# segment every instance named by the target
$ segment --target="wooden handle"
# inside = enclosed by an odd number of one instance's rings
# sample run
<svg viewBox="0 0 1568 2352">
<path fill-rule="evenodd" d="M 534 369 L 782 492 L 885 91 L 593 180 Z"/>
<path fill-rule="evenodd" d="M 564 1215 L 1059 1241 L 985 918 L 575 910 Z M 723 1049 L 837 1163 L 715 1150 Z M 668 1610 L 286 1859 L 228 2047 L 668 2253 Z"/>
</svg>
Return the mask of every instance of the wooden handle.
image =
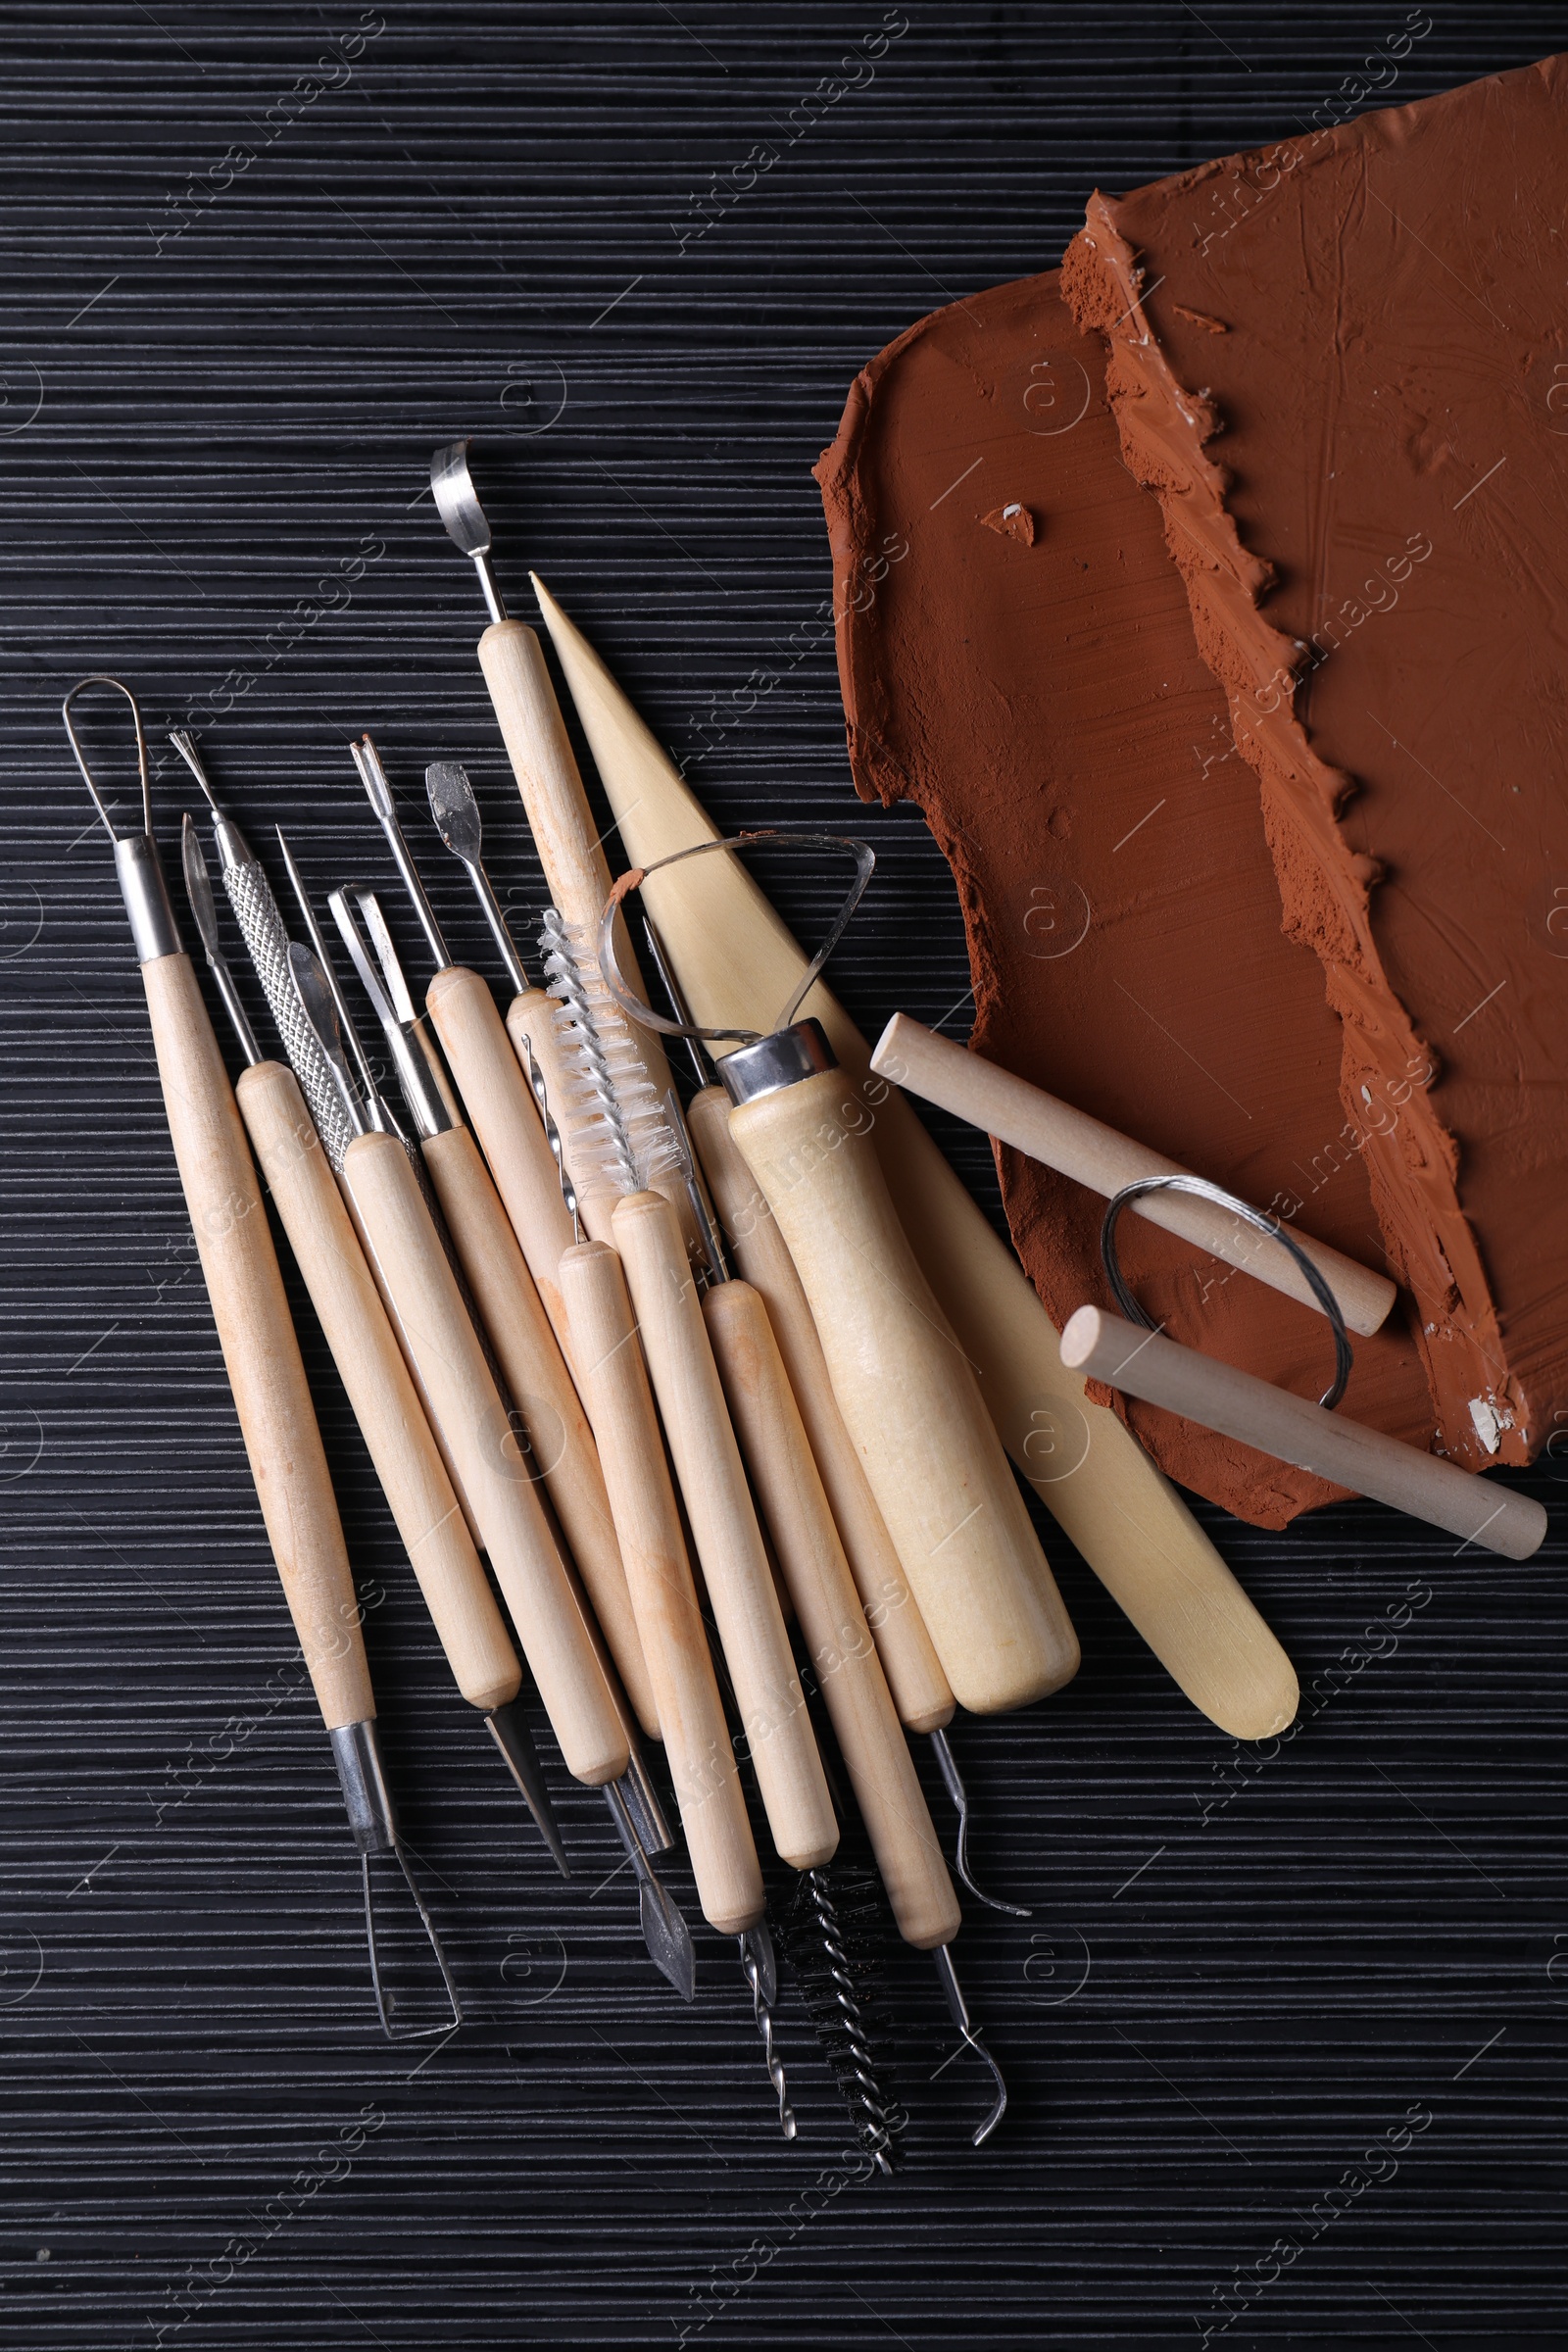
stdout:
<svg viewBox="0 0 1568 2352">
<path fill-rule="evenodd" d="M 838 1828 L 710 1342 L 672 1211 L 661 1195 L 644 1192 L 624 1199 L 614 1211 L 614 1231 L 662 1416 L 777 1851 L 798 1870 L 812 1868 L 829 1858 L 838 1845 Z"/>
<path fill-rule="evenodd" d="M 993 1712 L 1025 1704 L 1066 1683 L 1079 1665 L 1078 1644 L 970 1367 L 912 1254 L 877 1165 L 866 1117 L 839 1071 L 827 1071 L 735 1109 L 730 1131 L 773 1209 L 810 1303 L 837 1399 L 955 1695 L 974 1712 Z"/>
<path fill-rule="evenodd" d="M 479 640 L 479 659 L 556 909 L 580 930 L 584 948 L 597 958 L 599 928 L 612 885 L 599 826 L 594 820 L 537 634 L 520 621 L 510 619 L 492 624 Z M 659 1035 L 638 1026 L 632 1034 L 649 1077 L 662 1100 L 673 1082 Z M 688 1252 L 700 1248 L 696 1223 L 678 1180 L 659 1178 L 658 1187 L 674 1205 Z M 638 962 L 622 919 L 616 915 L 617 962 L 632 990 L 644 993 Z M 586 1217 L 590 1232 L 607 1239 L 601 1216 Z"/>
<path fill-rule="evenodd" d="M 618 1255 L 604 1244 L 590 1241 L 565 1252 L 560 1264 L 577 1361 L 596 1436 L 704 1916 L 720 1933 L 738 1935 L 762 1918 L 763 1887 L 661 1435 Z"/>
<path fill-rule="evenodd" d="M 950 1942 L 961 1923 L 961 1914 L 762 1298 L 748 1283 L 734 1279 L 707 1292 L 703 1311 L 753 1487 L 766 1521 L 901 1934 L 912 1946 L 927 1949 Z"/>
<path fill-rule="evenodd" d="M 256 1175 L 228 1079 L 188 956 L 176 953 L 140 965 L 171 1137 L 268 1536 L 304 1657 L 327 1730 L 373 1718 L 375 1710 L 354 1585 L 317 1420 Z"/>
<path fill-rule="evenodd" d="M 956 1704 L 839 1409 L 808 1302 L 771 1209 L 729 1133 L 729 1102 L 716 1085 L 694 1096 L 688 1110 L 689 1126 L 735 1265 L 763 1300 L 900 1719 L 910 1730 L 928 1734 L 950 1723 Z"/>
<path fill-rule="evenodd" d="M 1087 1304 L 1071 1317 L 1062 1334 L 1063 1360 L 1085 1373 L 1358 1494 L 1379 1500 L 1492 1551 L 1519 1560 L 1533 1556 L 1548 1530 L 1546 1512 L 1534 1498 L 1487 1484 L 1470 1473 L 1249 1374 Z"/>
<path fill-rule="evenodd" d="M 629 1747 L 576 1598 L 509 1425 L 507 1413 L 400 1141 L 384 1133 L 357 1137 L 345 1155 L 344 1175 L 418 1366 L 568 1770 L 591 1787 L 619 1777 L 629 1762 Z"/>
<path fill-rule="evenodd" d="M 472 1133 L 460 1126 L 423 1143 L 426 1166 L 508 1390 L 528 1433 L 536 1474 L 541 1476 L 638 1721 L 651 1738 L 660 1736 L 657 1711 L 594 1440 L 578 1395 Z"/>
<path fill-rule="evenodd" d="M 561 1257 L 576 1238 L 536 1104 L 489 987 L 478 973 L 454 965 L 436 973 L 427 993 L 427 1007 L 473 1130 L 562 1351 L 569 1352 L 566 1318 L 557 1278 Z"/>
<path fill-rule="evenodd" d="M 800 1008 L 822 1022 L 850 1085 L 876 1120 L 872 1138 L 902 1224 L 959 1342 L 979 1372 L 986 1405 L 1015 1465 L 1188 1697 L 1224 1731 L 1242 1740 L 1277 1734 L 1295 1716 L 1299 1690 L 1289 1659 L 1203 1530 L 1111 1409 L 1087 1399 L 1081 1378 L 1062 1365 L 1057 1334 L 1020 1265 L 907 1102 L 869 1070 L 869 1047 L 844 1008 L 818 979 Z M 644 891 L 695 1020 L 770 1029 L 807 968 L 803 951 L 737 857 L 712 854 L 656 873 Z M 537 577 L 535 589 L 629 860 L 643 866 L 719 834 L 610 671 Z"/>
<path fill-rule="evenodd" d="M 1176 1163 L 901 1013 L 893 1015 L 871 1055 L 872 1070 L 1108 1199 L 1125 1185 L 1151 1177 L 1191 1173 Z M 1192 1243 L 1320 1313 L 1321 1305 L 1293 1257 L 1217 1204 L 1176 1192 L 1149 1194 L 1127 1204 L 1133 1212 Z M 1369 1337 L 1384 1323 L 1396 1296 L 1395 1283 L 1292 1227 L 1292 1237 L 1323 1275 L 1350 1331 Z"/>
<path fill-rule="evenodd" d="M 486 1711 L 516 1696 L 522 1677 L 519 1665 L 352 1223 L 292 1069 L 269 1060 L 243 1072 L 236 1095 L 255 1151 L 458 1686 L 469 1703 Z"/>
</svg>

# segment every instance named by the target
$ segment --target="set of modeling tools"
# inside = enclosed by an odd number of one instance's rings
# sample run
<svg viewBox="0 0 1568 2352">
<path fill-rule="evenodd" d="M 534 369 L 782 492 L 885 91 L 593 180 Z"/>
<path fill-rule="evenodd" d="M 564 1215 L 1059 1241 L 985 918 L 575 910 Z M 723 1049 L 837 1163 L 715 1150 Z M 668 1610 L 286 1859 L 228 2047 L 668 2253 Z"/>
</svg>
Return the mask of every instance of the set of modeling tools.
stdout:
<svg viewBox="0 0 1568 2352">
<path fill-rule="evenodd" d="M 349 1558 L 260 1187 L 270 1191 L 447 1660 L 564 1872 L 570 1869 L 523 1701 L 543 1707 L 565 1772 L 603 1793 L 635 1881 L 648 1955 L 682 1999 L 698 1993 L 697 1943 L 659 1867 L 677 1837 L 660 1789 L 667 1778 L 704 1920 L 735 1947 L 780 2125 L 793 2137 L 773 1928 L 864 2148 L 891 2170 L 900 2130 L 878 1961 L 888 1934 L 931 1953 L 958 2040 L 989 2072 L 987 2138 L 1006 2094 L 954 1969 L 961 1886 L 988 1906 L 969 1866 L 969 1804 L 948 1733 L 956 1715 L 1025 1707 L 1071 1679 L 1079 1651 L 1015 1471 L 1021 1472 L 1194 1704 L 1237 1739 L 1278 1733 L 1298 1704 L 1291 1661 L 1180 1499 L 1083 1379 L 1121 1388 L 1515 1558 L 1544 1534 L 1541 1508 L 1338 1415 L 1352 1343 L 1389 1313 L 1395 1286 L 900 1015 L 872 1053 L 819 978 L 873 864 L 862 844 L 819 835 L 718 835 L 604 665 L 537 579 L 534 587 L 631 867 L 613 883 L 537 634 L 506 612 L 464 443 L 436 452 L 431 486 L 448 533 L 475 565 L 489 619 L 477 649 L 550 898 L 525 952 L 488 876 L 478 798 L 460 762 L 429 765 L 425 847 L 410 845 L 393 783 L 368 733 L 348 758 L 420 945 L 411 971 L 378 893 L 349 881 L 315 906 L 279 831 L 283 902 L 189 734 L 171 737 L 204 804 L 183 818 L 182 868 L 195 932 L 243 1069 L 232 1085 L 158 860 L 143 720 L 127 686 L 95 676 L 66 697 L 66 730 L 114 850 L 149 1008 L 170 1131 L 270 1541 L 332 1747 L 363 1870 L 373 1988 L 387 2033 L 420 2032 L 382 1982 L 374 1858 L 400 1864 L 458 2021 L 458 1984 L 397 1834 Z M 1337 1371 L 1317 1405 L 1151 1332 L 1119 1272 L 1114 1229 L 1127 1206 L 1326 1316 Z M 901 1088 L 948 1108 L 1106 1196 L 1103 1260 L 1121 1317 L 1088 1303 L 1059 1338 L 1018 1267 L 902 1099 Z M 743 864 L 748 845 L 773 840 L 855 864 L 839 922 L 808 959 Z M 84 695 L 123 695 L 134 728 L 142 824 L 120 832 L 80 732 Z M 466 868 L 495 947 L 496 976 L 454 960 L 419 872 L 436 841 Z M 951 1874 L 910 1746 L 924 1738 L 957 1821 Z M 280 1052 L 266 1050 L 227 956 L 230 930 L 244 948 Z M 663 1041 L 683 1041 L 690 1082 L 676 1087 Z"/>
</svg>

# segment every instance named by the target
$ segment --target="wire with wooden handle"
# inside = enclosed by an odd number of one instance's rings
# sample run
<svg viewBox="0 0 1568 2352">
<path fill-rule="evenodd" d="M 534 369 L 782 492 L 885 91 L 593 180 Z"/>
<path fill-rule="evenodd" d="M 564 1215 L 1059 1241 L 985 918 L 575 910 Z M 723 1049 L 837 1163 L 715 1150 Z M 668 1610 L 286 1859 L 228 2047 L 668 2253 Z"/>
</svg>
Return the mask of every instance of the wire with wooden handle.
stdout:
<svg viewBox="0 0 1568 2352">
<path fill-rule="evenodd" d="M 1548 1529 L 1547 1514 L 1535 1498 L 1492 1485 L 1467 1471 L 1153 1332 L 1144 1331 L 1108 1311 L 1085 1304 L 1070 1318 L 1062 1333 L 1063 1359 L 1087 1375 L 1211 1428 L 1275 1457 L 1511 1559 L 1528 1559 L 1538 1550 Z"/>
<path fill-rule="evenodd" d="M 730 1102 L 720 1087 L 711 1085 L 693 1097 L 687 1113 L 690 1130 L 736 1265 L 763 1301 L 891 1692 L 905 1727 L 926 1735 L 950 1723 L 956 1704 L 838 1406 L 809 1305 L 771 1208 L 729 1132 Z"/>
<path fill-rule="evenodd" d="M 771 1206 L 809 1301 L 839 1405 L 951 1686 L 960 1704 L 982 1714 L 1023 1705 L 1063 1685 L 1078 1668 L 1079 1646 L 969 1364 L 919 1267 L 897 1216 L 871 1144 L 869 1119 L 840 1071 L 829 1066 L 756 1096 L 731 1111 L 730 1132 Z M 732 1093 L 774 1041 L 728 1055 L 719 1067 Z"/>
<path fill-rule="evenodd" d="M 464 1697 L 487 1712 L 518 1694 L 521 1668 L 468 1532 L 376 1286 L 293 1071 L 279 1062 L 263 1060 L 244 1071 L 235 1088 L 240 1110 L 434 1625 Z"/>
<path fill-rule="evenodd" d="M 732 1279 L 707 1291 L 702 1308 L 743 1455 L 787 1584 L 901 1935 L 922 1950 L 949 1943 L 962 1922 L 959 1908 L 763 1300 L 748 1282 Z"/>
<path fill-rule="evenodd" d="M 489 1556 L 568 1769 L 578 1780 L 595 1787 L 620 1778 L 629 1764 L 628 1744 L 578 1603 L 514 1438 L 507 1412 L 400 1141 L 372 1131 L 355 1139 L 345 1155 L 344 1176 L 384 1282 L 397 1302 L 400 1324 L 416 1352 L 423 1381 L 458 1467 Z"/>
<path fill-rule="evenodd" d="M 642 1191 L 617 1201 L 613 1228 L 662 1420 L 776 1849 L 797 1870 L 813 1869 L 835 1852 L 839 1833 L 719 1378 L 674 1214 L 662 1195 Z"/>
<path fill-rule="evenodd" d="M 565 1251 L 560 1266 L 579 1373 L 599 1446 L 645 1657 L 652 1677 L 664 1745 L 704 1914 L 718 1932 L 739 1935 L 761 1920 L 764 1904 L 762 1882 L 623 1274 L 620 1260 L 612 1248 L 592 1240 Z"/>
<path fill-rule="evenodd" d="M 889 1021 L 870 1057 L 873 1071 L 1107 1198 L 1143 1178 L 1187 1174 L 1179 1164 L 899 1012 Z M 1133 1211 L 1320 1313 L 1325 1310 L 1295 1260 L 1216 1204 L 1174 1191 L 1152 1192 L 1128 1202 Z M 1394 1282 L 1293 1228 L 1293 1236 L 1323 1276 L 1349 1329 L 1367 1337 L 1382 1327 L 1397 1294 Z"/>
</svg>

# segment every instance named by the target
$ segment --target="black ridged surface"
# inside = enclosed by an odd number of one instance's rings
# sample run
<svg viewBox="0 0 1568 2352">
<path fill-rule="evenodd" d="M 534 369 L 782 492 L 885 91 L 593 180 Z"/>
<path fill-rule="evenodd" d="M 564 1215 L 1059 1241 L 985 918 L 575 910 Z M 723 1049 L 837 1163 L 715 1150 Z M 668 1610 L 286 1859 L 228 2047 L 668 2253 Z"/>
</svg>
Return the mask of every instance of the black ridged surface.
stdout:
<svg viewBox="0 0 1568 2352">
<path fill-rule="evenodd" d="M 951 880 L 916 817 L 858 808 L 844 758 L 814 461 L 859 364 L 935 302 L 1052 264 L 1097 181 L 1114 189 L 1295 128 L 1413 13 L 1374 8 L 914 6 L 864 80 L 879 6 L 195 7 L 7 10 L 3 50 L 4 866 L 4 1578 L 0 1585 L 0 2339 L 8 2346 L 457 2347 L 543 2343 L 1190 2345 L 1242 2344 L 1560 2344 L 1567 1910 L 1561 1831 L 1565 1617 L 1560 1535 L 1525 1567 L 1466 1553 L 1370 1506 L 1334 1511 L 1275 1539 L 1203 1515 L 1316 1691 L 1279 1753 L 1244 1761 L 1182 1701 L 1090 1576 L 1052 1542 L 1086 1654 L 1075 1685 L 1028 1717 L 961 1729 L 982 1878 L 1039 1903 L 1033 1923 L 974 1911 L 957 1951 L 965 1988 L 1013 2093 L 996 2141 L 968 2149 L 989 2089 L 960 2062 L 929 1964 L 895 1953 L 907 2155 L 897 2181 L 861 2180 L 798 1997 L 777 2014 L 801 2138 L 781 2142 L 734 1947 L 701 1934 L 699 2001 L 686 2012 L 645 1962 L 610 1819 L 542 1741 L 578 1877 L 564 1886 L 436 1651 L 318 1334 L 301 1320 L 360 1580 L 392 1776 L 472 2021 L 444 2047 L 387 2047 L 368 1997 L 355 1855 L 266 1548 L 176 1184 L 110 857 L 68 757 L 57 706 L 84 670 L 119 670 L 143 697 L 168 866 L 193 788 L 163 733 L 191 724 L 218 789 L 264 856 L 281 818 L 313 885 L 393 877 L 345 750 L 373 730 L 457 950 L 490 965 L 478 912 L 420 813 L 425 760 L 463 759 L 480 790 L 494 873 L 531 939 L 541 896 L 472 652 L 483 609 L 423 490 L 432 447 L 472 431 L 504 586 L 524 615 L 532 563 L 601 646 L 720 819 L 864 826 L 883 860 L 836 982 L 868 1029 L 897 1006 L 960 1026 L 967 972 Z M 1559 45 L 1557 9 L 1434 7 L 1393 95 L 1423 95 Z M 682 254 L 695 197 L 769 140 L 781 160 Z M 780 873 L 778 894 L 803 933 L 819 926 L 841 880 Z M 942 1130 L 994 1211 L 985 1145 Z M 864 85 L 790 123 L 832 73 Z M 1550 1465 L 1521 1483 L 1559 1502 Z"/>
</svg>

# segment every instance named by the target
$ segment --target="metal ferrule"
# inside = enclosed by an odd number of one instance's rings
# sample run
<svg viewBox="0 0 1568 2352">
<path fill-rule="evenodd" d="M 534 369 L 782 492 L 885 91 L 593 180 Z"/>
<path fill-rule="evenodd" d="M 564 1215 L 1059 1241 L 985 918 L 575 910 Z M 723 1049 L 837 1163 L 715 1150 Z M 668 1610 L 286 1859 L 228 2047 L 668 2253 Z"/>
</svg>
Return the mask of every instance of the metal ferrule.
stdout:
<svg viewBox="0 0 1568 2352">
<path fill-rule="evenodd" d="M 367 1718 L 332 1731 L 329 1735 L 348 1817 L 358 1849 L 364 1854 L 392 1851 L 398 1844 L 396 1822 L 382 1765 L 375 1720 Z"/>
<path fill-rule="evenodd" d="M 155 840 L 148 834 L 136 833 L 116 839 L 115 863 L 139 963 L 147 963 L 183 951 Z"/>
<path fill-rule="evenodd" d="M 722 1057 L 716 1064 L 716 1073 L 735 1106 L 783 1090 L 839 1065 L 819 1021 L 808 1018 Z"/>
<path fill-rule="evenodd" d="M 383 1030 L 397 1069 L 404 1097 L 419 1137 L 426 1140 L 452 1130 L 461 1123 L 440 1071 L 417 1027 L 388 1026 Z"/>
<path fill-rule="evenodd" d="M 225 873 L 236 866 L 258 864 L 257 860 L 238 825 L 225 813 L 215 808 L 212 812 L 215 843 Z"/>
</svg>

